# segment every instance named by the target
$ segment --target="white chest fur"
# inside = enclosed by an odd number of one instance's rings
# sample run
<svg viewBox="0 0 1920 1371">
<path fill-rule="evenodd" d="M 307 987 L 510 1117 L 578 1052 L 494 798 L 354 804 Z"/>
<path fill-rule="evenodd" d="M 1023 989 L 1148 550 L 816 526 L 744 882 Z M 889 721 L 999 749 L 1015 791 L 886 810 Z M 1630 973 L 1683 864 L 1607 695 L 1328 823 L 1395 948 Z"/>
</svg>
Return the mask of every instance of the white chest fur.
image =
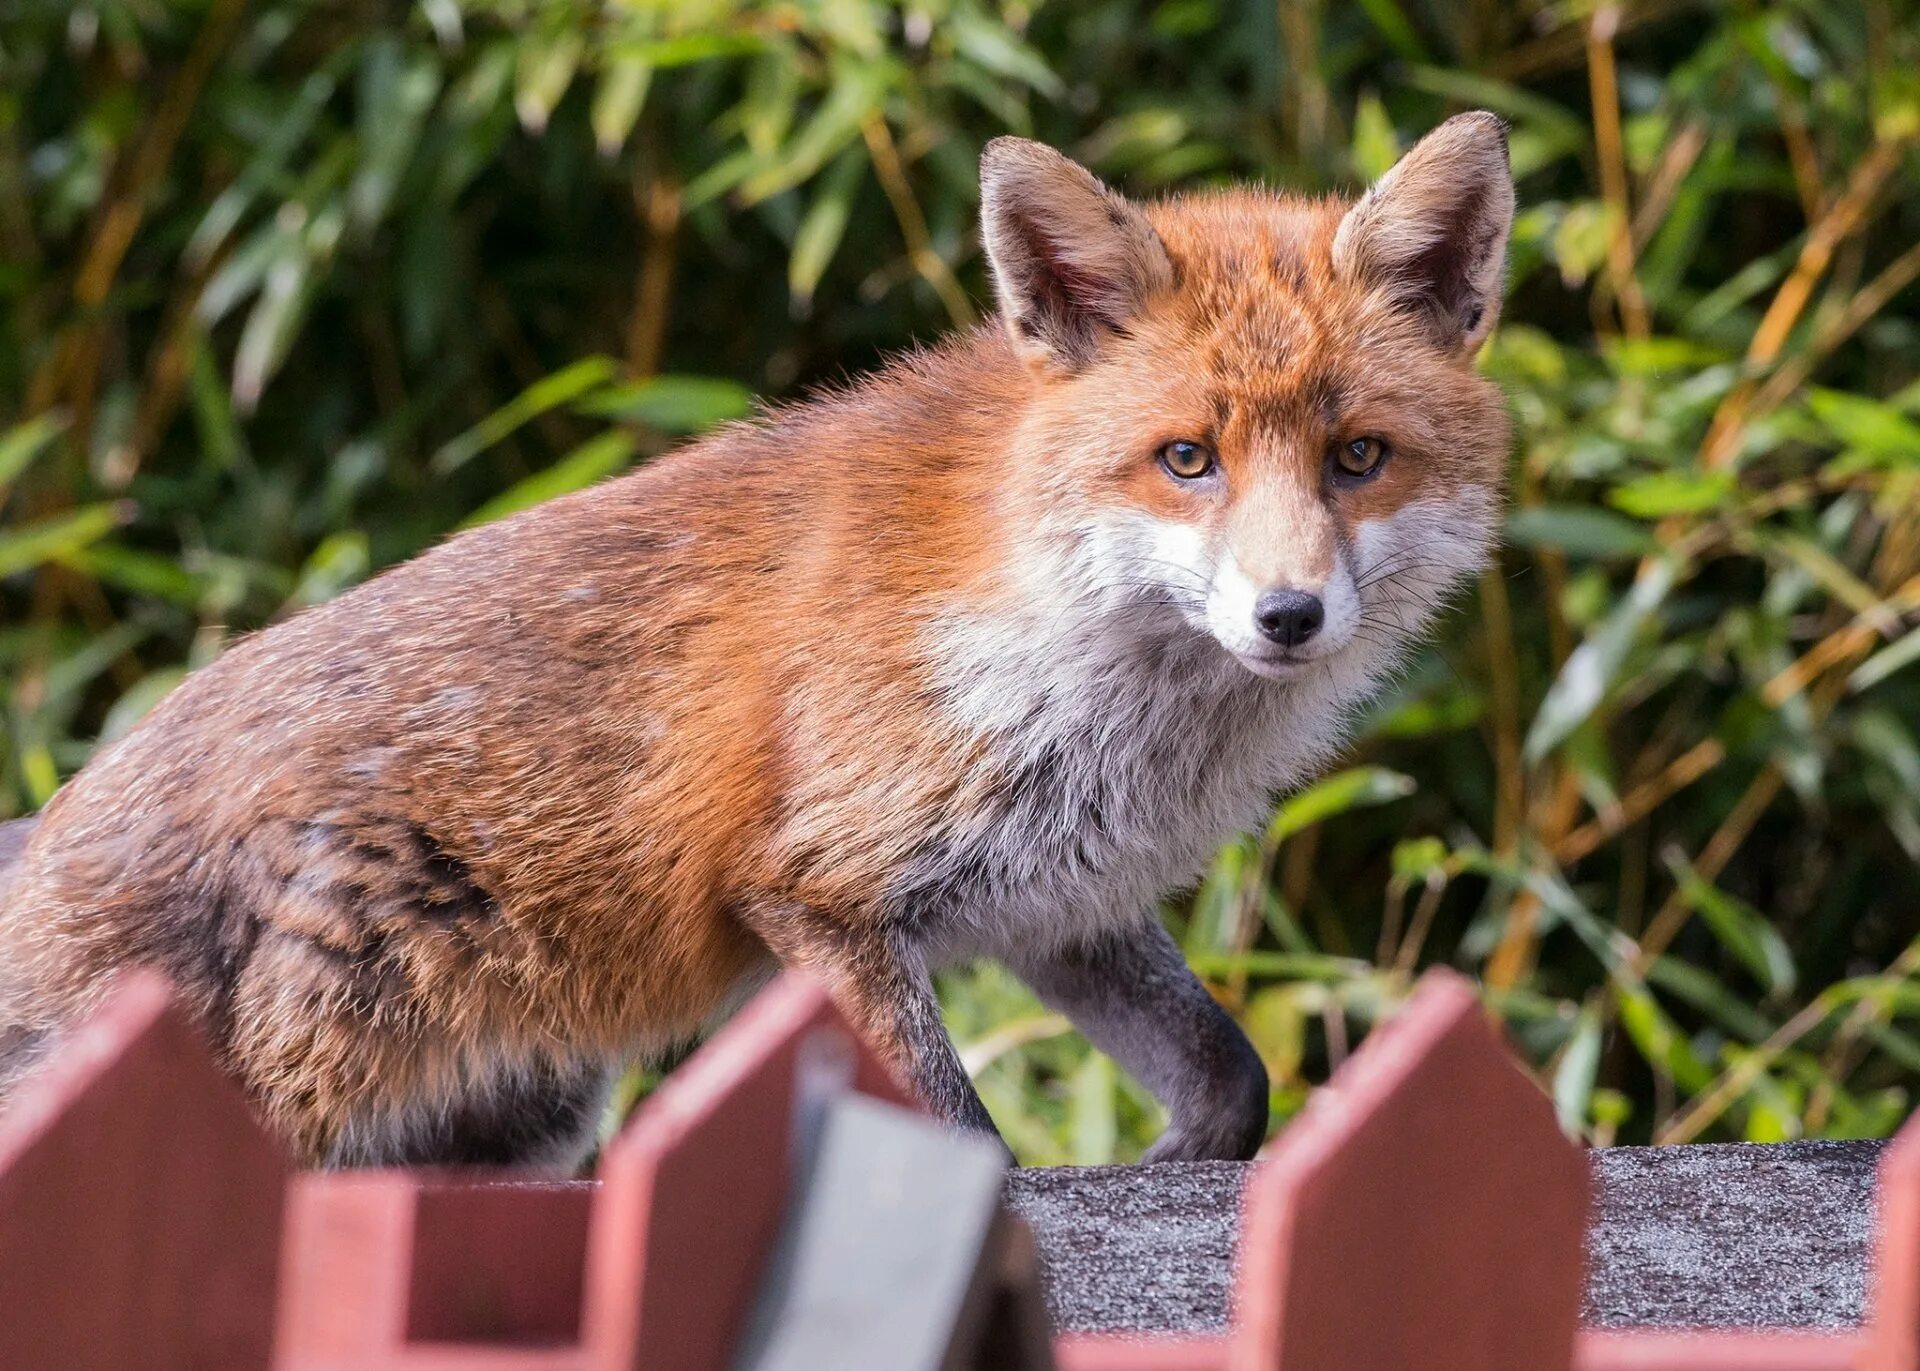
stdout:
<svg viewBox="0 0 1920 1371">
<path fill-rule="evenodd" d="M 1371 665 L 1355 656 L 1286 683 L 1255 677 L 1166 606 L 1145 605 L 1128 614 L 1065 619 L 1039 612 L 1003 620 L 948 623 L 941 630 L 942 686 L 952 727 L 980 757 L 976 780 L 893 891 L 942 957 L 1001 954 L 1021 945 L 1066 943 L 1139 915 L 1164 893 L 1191 882 L 1223 841 L 1261 821 L 1274 794 L 1307 779 L 1342 742 L 1347 714 L 1367 693 Z"/>
</svg>

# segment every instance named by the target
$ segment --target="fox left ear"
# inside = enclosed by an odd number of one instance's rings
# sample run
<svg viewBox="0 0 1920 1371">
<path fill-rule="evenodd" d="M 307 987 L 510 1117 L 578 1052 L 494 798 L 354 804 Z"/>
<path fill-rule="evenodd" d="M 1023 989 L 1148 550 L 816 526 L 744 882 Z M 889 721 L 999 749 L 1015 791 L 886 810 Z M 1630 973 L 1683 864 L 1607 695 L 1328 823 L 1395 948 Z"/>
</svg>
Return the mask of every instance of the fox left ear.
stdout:
<svg viewBox="0 0 1920 1371">
<path fill-rule="evenodd" d="M 1455 116 L 1431 132 L 1378 181 L 1341 221 L 1333 244 L 1335 269 L 1381 284 L 1426 320 L 1439 342 L 1471 354 L 1485 341 L 1499 316 L 1507 243 L 1515 204 L 1504 120 L 1481 111 Z"/>
<path fill-rule="evenodd" d="M 1030 356 L 1074 370 L 1090 361 L 1107 335 L 1123 332 L 1151 296 L 1171 285 L 1175 273 L 1163 242 L 1137 206 L 1110 190 L 1080 165 L 1041 143 L 1002 136 L 988 143 L 981 160 L 982 234 L 1003 316 L 1017 347 Z"/>
</svg>

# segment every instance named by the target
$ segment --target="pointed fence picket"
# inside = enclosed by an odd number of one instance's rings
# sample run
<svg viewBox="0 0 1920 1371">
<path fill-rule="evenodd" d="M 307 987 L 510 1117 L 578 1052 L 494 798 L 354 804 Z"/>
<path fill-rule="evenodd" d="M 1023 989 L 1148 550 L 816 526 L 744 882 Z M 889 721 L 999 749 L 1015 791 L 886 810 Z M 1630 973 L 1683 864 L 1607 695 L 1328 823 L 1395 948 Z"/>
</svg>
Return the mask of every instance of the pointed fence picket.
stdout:
<svg viewBox="0 0 1920 1371">
<path fill-rule="evenodd" d="M 19 1090 L 0 1120 L 0 1368 L 152 1368 L 263 1367 L 269 1356 L 276 1295 L 276 1252 L 289 1167 L 280 1150 L 261 1133 L 240 1093 L 214 1064 L 198 1033 L 170 1003 L 170 987 L 158 977 L 141 973 L 118 981 L 95 1017 L 73 1033 L 50 1066 Z"/>
<path fill-rule="evenodd" d="M 851 1117 L 832 1102 L 854 1092 L 898 1110 L 910 1101 L 814 983 L 779 979 L 665 1084 L 605 1151 L 597 1181 L 544 1184 L 477 1174 L 378 1171 L 293 1177 L 160 979 L 126 978 L 0 1116 L 0 1367 L 194 1368 L 198 1371 L 729 1371 L 755 1319 L 759 1365 L 814 1365 L 767 1354 L 766 1319 L 839 1317 L 873 1296 L 852 1277 L 821 1279 L 822 1232 L 864 1243 L 861 1215 L 912 1214 L 886 1193 L 866 1194 L 835 1224 L 821 1218 L 853 1176 L 842 1132 L 832 1166 L 813 1165 L 823 1119 Z M 958 1186 L 953 1204 L 987 1204 L 976 1220 L 949 1225 L 968 1251 L 928 1285 L 927 1317 L 957 1320 L 937 1337 L 913 1341 L 935 1371 L 1348 1371 L 1920 1371 L 1920 1123 L 1911 1124 L 1882 1160 L 1872 1308 L 1865 1328 L 1836 1334 L 1576 1329 L 1588 1170 L 1460 977 L 1431 972 L 1400 1016 L 1374 1034 L 1272 1147 L 1247 1185 L 1231 1329 L 1209 1338 L 1037 1337 L 1038 1286 L 1030 1239 L 986 1186 Z M 887 1121 L 886 1108 L 859 1135 L 924 1169 L 946 1139 Z M 915 1298 L 912 1278 L 873 1283 L 891 1300 Z M 875 1270 L 875 1251 L 849 1251 L 848 1271 Z M 812 1263 L 785 1299 L 796 1252 Z"/>
</svg>

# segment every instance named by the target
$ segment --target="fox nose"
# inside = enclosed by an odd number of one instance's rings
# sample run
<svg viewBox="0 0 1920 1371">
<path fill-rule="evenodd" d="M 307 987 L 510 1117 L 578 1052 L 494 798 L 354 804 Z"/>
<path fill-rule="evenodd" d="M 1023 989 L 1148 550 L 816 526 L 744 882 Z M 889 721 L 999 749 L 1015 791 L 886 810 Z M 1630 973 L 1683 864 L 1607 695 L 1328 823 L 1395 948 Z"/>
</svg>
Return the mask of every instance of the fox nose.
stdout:
<svg viewBox="0 0 1920 1371">
<path fill-rule="evenodd" d="M 1269 640 L 1286 647 L 1298 647 L 1313 638 L 1323 625 L 1325 616 L 1324 606 L 1319 597 L 1307 592 L 1291 589 L 1267 591 L 1256 600 L 1254 615 L 1258 629 Z"/>
</svg>

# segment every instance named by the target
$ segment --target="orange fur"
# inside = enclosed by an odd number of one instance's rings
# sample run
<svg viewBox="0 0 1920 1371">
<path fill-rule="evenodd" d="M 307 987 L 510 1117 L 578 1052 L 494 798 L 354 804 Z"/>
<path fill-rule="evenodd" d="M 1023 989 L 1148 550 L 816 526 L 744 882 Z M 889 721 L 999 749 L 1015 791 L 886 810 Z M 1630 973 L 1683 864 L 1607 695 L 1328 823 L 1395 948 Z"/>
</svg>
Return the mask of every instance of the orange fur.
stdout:
<svg viewBox="0 0 1920 1371">
<path fill-rule="evenodd" d="M 1062 159 L 1025 148 L 988 159 L 999 203 L 1059 220 L 1079 246 L 1025 258 L 1027 220 L 988 228 L 997 266 L 1065 280 L 1068 293 L 899 361 L 869 380 L 713 435 L 628 476 L 471 532 L 238 646 L 191 678 L 56 795 L 20 861 L 0 928 L 0 1024 L 48 1035 L 83 1010 L 118 966 L 156 963 L 180 979 L 265 1116 L 312 1162 L 386 1155 L 365 1139 L 427 1102 L 451 1108 L 502 1071 L 559 1071 L 576 1058 L 623 1060 L 696 1032 L 779 959 L 815 967 L 911 1077 L 916 1065 L 895 992 L 901 884 L 936 836 L 960 845 L 1007 799 L 1019 765 L 995 733 L 957 718 L 941 645 L 1030 610 L 1034 568 L 1104 510 L 1139 515 L 1229 543 L 1250 578 L 1324 577 L 1360 527 L 1420 500 L 1498 488 L 1507 435 L 1499 397 L 1470 368 L 1498 293 L 1461 343 L 1404 300 L 1403 260 L 1343 222 L 1349 204 L 1237 189 L 1132 208 Z M 1357 434 L 1386 434 L 1396 454 L 1377 480 L 1331 500 L 1322 489 L 1327 446 Z M 1182 437 L 1212 443 L 1230 485 L 1201 500 L 1156 466 L 1155 451 Z M 1196 757 L 1167 774 L 1201 788 L 1212 764 Z"/>
</svg>

